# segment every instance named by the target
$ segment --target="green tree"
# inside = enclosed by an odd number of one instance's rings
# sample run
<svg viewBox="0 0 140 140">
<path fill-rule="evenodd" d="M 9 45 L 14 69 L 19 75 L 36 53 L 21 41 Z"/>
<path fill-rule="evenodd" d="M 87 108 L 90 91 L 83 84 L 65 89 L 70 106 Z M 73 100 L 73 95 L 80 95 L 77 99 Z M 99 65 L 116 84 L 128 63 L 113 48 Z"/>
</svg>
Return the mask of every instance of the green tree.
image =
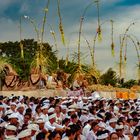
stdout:
<svg viewBox="0 0 140 140">
<path fill-rule="evenodd" d="M 129 88 L 133 87 L 133 86 L 138 84 L 138 82 L 136 80 L 132 79 L 131 79 L 127 81 L 122 84 L 121 87 L 125 88 Z"/>
<path fill-rule="evenodd" d="M 117 86 L 116 85 L 118 81 L 119 80 L 117 75 L 115 71 L 111 68 L 110 68 L 106 71 L 108 72 L 105 72 L 102 76 L 101 74 L 100 80 L 100 84 L 105 85 L 109 85 L 109 84 L 113 86 Z"/>
<path fill-rule="evenodd" d="M 16 41 L 17 42 L 10 42 L 12 41 L 1 43 L 0 44 L 0 55 L 6 58 L 8 58 L 13 67 L 16 71 L 21 79 L 23 80 L 27 80 L 30 74 L 30 72 L 31 64 L 34 58 L 35 58 L 36 52 L 38 48 L 37 46 L 37 42 L 32 39 L 26 39 L 22 41 L 24 52 L 24 59 L 21 58 L 20 49 L 20 43 Z M 42 44 L 44 45 L 43 53 L 44 53 L 46 57 L 48 57 L 50 61 L 49 64 L 51 64 L 52 63 L 51 61 L 53 60 L 53 64 L 56 63 L 56 59 L 55 52 L 52 51 L 52 46 L 51 46 L 47 43 Z M 50 68 L 49 66 L 48 69 Z M 50 71 L 52 70 L 47 70 Z"/>
</svg>

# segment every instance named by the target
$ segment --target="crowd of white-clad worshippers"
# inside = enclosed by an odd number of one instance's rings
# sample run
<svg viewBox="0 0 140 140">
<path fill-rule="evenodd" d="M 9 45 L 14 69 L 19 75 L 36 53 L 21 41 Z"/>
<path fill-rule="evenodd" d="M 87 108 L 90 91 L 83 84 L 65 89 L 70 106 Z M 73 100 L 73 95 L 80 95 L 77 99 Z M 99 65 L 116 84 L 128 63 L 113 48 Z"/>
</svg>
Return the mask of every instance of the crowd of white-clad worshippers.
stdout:
<svg viewBox="0 0 140 140">
<path fill-rule="evenodd" d="M 108 99 L 100 97 L 91 96 L 87 97 L 81 96 L 59 97 L 61 96 L 49 97 L 32 97 L 11 95 L 10 97 L 4 96 L 0 96 L 0 140 L 140 140 L 140 99 L 129 100 L 117 99 Z"/>
</svg>

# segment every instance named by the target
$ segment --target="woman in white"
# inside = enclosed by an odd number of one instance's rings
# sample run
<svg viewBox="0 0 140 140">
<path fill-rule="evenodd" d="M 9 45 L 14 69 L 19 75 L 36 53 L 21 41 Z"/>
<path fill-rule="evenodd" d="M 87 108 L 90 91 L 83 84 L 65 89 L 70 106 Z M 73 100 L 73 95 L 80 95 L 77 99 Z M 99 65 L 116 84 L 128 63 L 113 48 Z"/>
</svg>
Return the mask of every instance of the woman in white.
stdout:
<svg viewBox="0 0 140 140">
<path fill-rule="evenodd" d="M 62 120 L 64 117 L 64 115 L 61 111 L 61 107 L 57 105 L 55 108 L 56 119 L 56 123 L 61 125 L 62 124 Z"/>
</svg>

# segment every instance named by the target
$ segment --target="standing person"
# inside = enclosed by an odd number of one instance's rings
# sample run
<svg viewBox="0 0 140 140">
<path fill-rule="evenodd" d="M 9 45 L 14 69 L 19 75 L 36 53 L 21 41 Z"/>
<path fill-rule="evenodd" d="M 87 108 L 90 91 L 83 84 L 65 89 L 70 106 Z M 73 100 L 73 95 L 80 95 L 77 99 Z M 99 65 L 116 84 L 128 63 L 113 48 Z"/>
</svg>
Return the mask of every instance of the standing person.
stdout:
<svg viewBox="0 0 140 140">
<path fill-rule="evenodd" d="M 116 125 L 116 131 L 119 137 L 119 140 L 130 140 L 130 138 L 126 135 L 124 133 L 124 126 L 122 125 Z"/>
<path fill-rule="evenodd" d="M 55 108 L 56 122 L 57 123 L 61 125 L 62 123 L 62 118 L 64 118 L 64 116 L 62 112 L 61 111 L 61 107 L 57 105 Z"/>
<path fill-rule="evenodd" d="M 91 128 L 92 123 L 95 118 L 94 117 L 90 117 L 88 120 L 88 122 L 83 129 L 82 134 L 86 137 L 89 132 Z"/>
<path fill-rule="evenodd" d="M 116 132 L 116 129 L 115 131 L 117 120 L 114 118 L 113 118 L 109 120 L 109 127 L 108 125 L 107 130 L 111 133 Z"/>
<path fill-rule="evenodd" d="M 75 125 L 70 125 L 69 127 L 71 128 L 67 129 L 66 128 L 65 135 L 62 139 L 63 140 L 74 140 L 76 135 L 76 130 Z"/>
<path fill-rule="evenodd" d="M 49 116 L 49 121 L 45 122 L 45 128 L 53 132 L 53 131 L 57 130 L 55 131 L 63 131 L 64 127 L 65 126 L 60 125 L 55 122 L 56 116 L 57 115 L 53 114 Z"/>
<path fill-rule="evenodd" d="M 69 125 L 77 124 L 78 120 L 78 117 L 75 113 L 71 115 L 71 121 Z"/>
<path fill-rule="evenodd" d="M 41 106 L 39 105 L 37 105 L 35 110 L 34 119 L 40 118 L 41 114 Z"/>
<path fill-rule="evenodd" d="M 47 104 L 41 107 L 42 112 L 40 116 L 40 117 L 44 119 L 45 122 L 49 121 L 48 116 L 48 110 L 49 106 Z"/>
<path fill-rule="evenodd" d="M 97 138 L 96 134 L 99 129 L 98 123 L 96 122 L 92 122 L 91 127 L 91 129 L 87 135 L 87 136 L 86 140 L 96 140 Z"/>
<path fill-rule="evenodd" d="M 82 135 L 82 127 L 79 125 L 74 126 L 76 127 L 76 131 L 75 140 L 85 140 L 86 138 L 86 137 Z"/>
<path fill-rule="evenodd" d="M 134 131 L 133 134 L 134 137 L 133 140 L 139 140 L 140 138 L 140 126 L 137 126 Z"/>
<path fill-rule="evenodd" d="M 23 126 L 22 124 L 22 129 L 27 128 L 27 126 L 31 123 L 30 119 L 31 121 L 31 114 L 27 113 L 24 115 Z"/>
</svg>

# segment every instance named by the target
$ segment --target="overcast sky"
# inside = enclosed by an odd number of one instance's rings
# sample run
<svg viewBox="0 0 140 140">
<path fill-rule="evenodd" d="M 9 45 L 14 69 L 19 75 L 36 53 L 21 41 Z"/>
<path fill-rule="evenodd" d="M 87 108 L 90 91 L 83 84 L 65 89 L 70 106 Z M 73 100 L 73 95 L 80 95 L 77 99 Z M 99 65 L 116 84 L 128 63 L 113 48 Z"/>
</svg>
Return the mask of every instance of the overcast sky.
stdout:
<svg viewBox="0 0 140 140">
<path fill-rule="evenodd" d="M 102 25 L 103 38 L 102 43 L 96 42 L 96 49 L 95 55 L 97 67 L 102 72 L 104 72 L 110 67 L 114 68 L 117 72 L 118 68 L 119 58 L 119 50 L 120 46 L 119 41 L 119 35 L 124 33 L 126 29 L 132 22 L 136 22 L 134 26 L 132 26 L 128 32 L 128 34 L 135 35 L 140 40 L 140 27 L 139 29 L 140 23 L 140 0 L 100 0 L 100 16 L 101 22 L 108 21 Z M 19 20 L 20 16 L 28 15 L 29 16 L 36 21 L 37 25 L 40 29 L 43 18 L 44 13 L 43 8 L 44 10 L 47 0 L 0 0 L 0 42 L 10 41 L 15 41 L 19 40 Z M 70 55 L 77 51 L 78 34 L 80 17 L 83 13 L 86 6 L 90 4 L 94 0 L 60 0 L 61 4 L 61 12 L 65 35 L 67 42 L 69 42 L 70 51 Z M 83 33 L 85 38 L 89 41 L 92 46 L 93 42 L 93 39 L 97 29 L 97 10 L 96 5 L 91 5 L 86 12 L 84 21 L 83 26 Z M 57 41 L 59 48 L 59 57 L 65 58 L 66 54 L 66 49 L 61 42 L 58 27 L 59 20 L 57 14 L 57 0 L 50 0 L 50 4 L 48 13 L 47 18 L 47 23 L 53 26 L 57 36 Z M 128 40 L 127 59 L 127 79 L 133 78 L 137 78 L 137 70 L 136 65 L 138 62 L 135 49 L 131 42 Z M 33 26 L 26 20 L 22 18 L 22 39 L 26 38 L 32 38 L 36 39 L 36 34 L 33 29 Z M 83 60 L 83 63 L 88 63 L 89 65 L 91 61 L 88 48 L 85 41 L 82 36 L 81 45 L 81 49 L 84 55 L 88 57 Z M 111 51 L 110 47 L 111 41 L 111 25 L 109 21 L 111 18 L 114 22 L 114 32 L 115 54 L 115 59 L 111 55 Z M 54 46 L 54 42 L 50 34 L 50 27 L 46 25 L 45 28 L 45 33 L 44 40 Z"/>
</svg>

